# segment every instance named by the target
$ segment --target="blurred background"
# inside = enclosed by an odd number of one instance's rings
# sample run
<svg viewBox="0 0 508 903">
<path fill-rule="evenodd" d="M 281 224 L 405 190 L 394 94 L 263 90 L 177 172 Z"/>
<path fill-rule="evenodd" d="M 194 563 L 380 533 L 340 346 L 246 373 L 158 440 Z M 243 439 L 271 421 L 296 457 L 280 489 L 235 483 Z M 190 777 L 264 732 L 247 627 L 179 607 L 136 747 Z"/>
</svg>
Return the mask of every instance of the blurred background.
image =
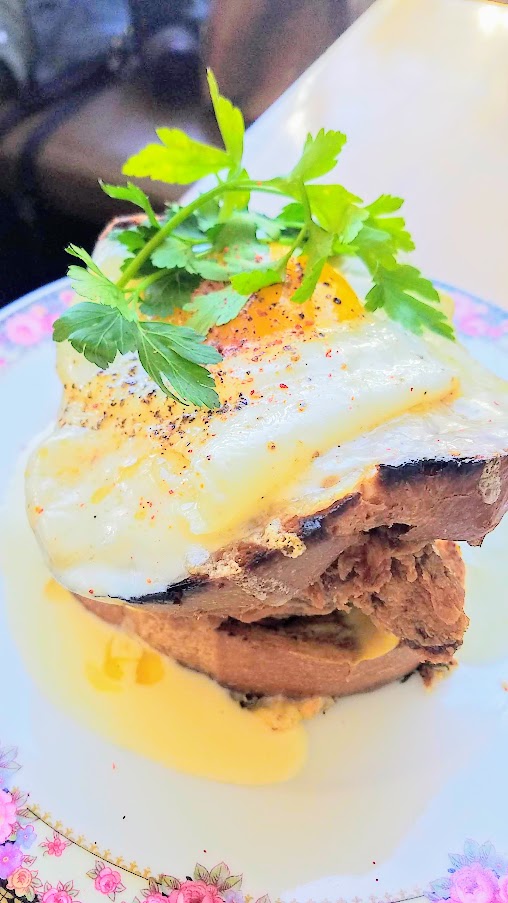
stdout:
<svg viewBox="0 0 508 903">
<path fill-rule="evenodd" d="M 64 274 L 69 261 L 62 249 L 70 240 L 91 249 L 98 230 L 108 217 L 123 210 L 121 204 L 108 198 L 98 187 L 98 178 L 114 183 L 123 182 L 122 163 L 151 139 L 156 125 L 182 128 L 198 139 L 218 141 L 203 79 L 205 66 L 213 67 L 222 91 L 240 105 L 249 124 L 256 119 L 374 0 L 131 0 L 0 0 L 0 306 L 20 295 Z M 156 205 L 179 199 L 182 187 L 149 183 L 144 186 Z"/>
</svg>

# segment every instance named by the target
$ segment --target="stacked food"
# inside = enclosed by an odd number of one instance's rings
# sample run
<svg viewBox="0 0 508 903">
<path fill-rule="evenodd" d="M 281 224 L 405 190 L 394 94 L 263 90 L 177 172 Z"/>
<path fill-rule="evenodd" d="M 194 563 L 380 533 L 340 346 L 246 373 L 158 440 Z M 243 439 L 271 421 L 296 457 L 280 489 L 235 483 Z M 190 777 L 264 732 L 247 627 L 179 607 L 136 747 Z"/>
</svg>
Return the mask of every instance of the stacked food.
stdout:
<svg viewBox="0 0 508 903">
<path fill-rule="evenodd" d="M 398 261 L 398 253 L 412 247 L 396 199 L 384 195 L 368 207 L 340 185 L 318 185 L 314 180 L 333 168 L 344 137 L 328 131 L 307 139 L 302 158 L 286 178 L 252 182 L 241 167 L 242 115 L 219 95 L 211 76 L 211 91 L 226 150 L 207 148 L 178 133 L 161 130 L 162 145 L 152 145 L 127 163 L 128 174 L 185 182 L 210 172 L 222 172 L 217 187 L 158 219 L 140 188 L 103 186 L 112 195 L 133 200 L 147 216 L 114 222 L 100 239 L 93 258 L 72 247 L 87 268 L 71 267 L 70 276 L 81 299 L 54 326 L 64 398 L 57 425 L 32 456 L 27 473 L 28 514 L 53 572 L 94 614 L 142 638 L 151 647 L 243 694 L 287 698 L 334 697 L 370 689 L 406 675 L 423 663 L 450 664 L 468 624 L 464 609 L 464 569 L 456 540 L 479 544 L 508 507 L 508 388 L 457 345 L 435 289 L 416 269 Z M 272 219 L 248 210 L 249 192 L 256 190 L 288 195 L 293 201 Z M 355 289 L 345 261 L 358 257 L 369 281 L 367 293 Z"/>
</svg>

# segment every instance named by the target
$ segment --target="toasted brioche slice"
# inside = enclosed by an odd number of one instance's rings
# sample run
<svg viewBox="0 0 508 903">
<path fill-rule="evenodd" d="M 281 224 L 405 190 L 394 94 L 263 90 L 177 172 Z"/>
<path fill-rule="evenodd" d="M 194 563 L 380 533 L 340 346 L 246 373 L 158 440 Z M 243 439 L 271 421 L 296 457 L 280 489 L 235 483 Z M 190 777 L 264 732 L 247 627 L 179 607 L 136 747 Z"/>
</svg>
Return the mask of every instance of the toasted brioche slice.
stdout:
<svg viewBox="0 0 508 903">
<path fill-rule="evenodd" d="M 166 612 L 143 611 L 132 606 L 106 603 L 80 597 L 85 607 L 103 619 L 137 635 L 153 648 L 189 667 L 207 674 L 223 686 L 243 693 L 294 698 L 321 696 L 337 697 L 373 689 L 400 678 L 416 669 L 422 660 L 421 652 L 401 645 L 379 658 L 356 663 L 351 649 L 341 645 L 334 633 L 334 625 L 329 622 L 329 639 L 313 640 L 288 636 L 282 629 L 271 629 L 261 625 L 244 625 L 230 622 L 224 627 L 207 618 L 168 617 Z M 336 617 L 328 614 L 323 620 Z"/>
<path fill-rule="evenodd" d="M 171 615 L 165 607 L 145 607 L 101 602 L 91 598 L 78 597 L 87 609 L 110 623 L 138 636 L 155 650 L 212 677 L 224 686 L 243 693 L 294 698 L 340 696 L 371 690 L 407 675 L 424 661 L 450 662 L 468 622 L 463 613 L 463 567 L 458 549 L 453 543 L 441 543 L 433 552 L 426 570 L 418 572 L 411 583 L 406 570 L 399 570 L 387 583 L 390 596 L 387 606 L 376 593 L 358 600 L 363 607 L 370 607 L 374 622 L 383 625 L 375 636 L 375 643 L 364 644 L 366 615 L 359 615 L 364 627 L 358 630 L 358 612 L 333 611 L 327 614 L 279 619 L 268 618 L 253 624 L 244 624 L 233 619 Z M 421 607 L 415 606 L 415 621 L 411 623 L 411 598 L 417 594 L 426 595 L 430 623 L 434 603 L 440 611 L 438 622 L 424 627 Z M 382 607 L 392 611 L 391 621 L 388 612 L 379 613 Z M 443 606 L 446 595 L 452 599 Z"/>
</svg>

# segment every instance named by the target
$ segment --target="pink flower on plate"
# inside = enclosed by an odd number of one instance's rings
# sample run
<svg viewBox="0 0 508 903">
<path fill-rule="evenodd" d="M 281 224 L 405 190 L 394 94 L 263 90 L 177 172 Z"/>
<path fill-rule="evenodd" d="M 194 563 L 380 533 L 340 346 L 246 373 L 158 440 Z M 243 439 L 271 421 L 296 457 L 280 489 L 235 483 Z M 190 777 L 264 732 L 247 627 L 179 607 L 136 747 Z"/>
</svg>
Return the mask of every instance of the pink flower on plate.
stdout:
<svg viewBox="0 0 508 903">
<path fill-rule="evenodd" d="M 52 334 L 54 322 L 58 319 L 59 315 L 58 313 L 51 312 L 45 311 L 39 318 L 39 322 L 41 330 L 44 335 Z"/>
<path fill-rule="evenodd" d="M 477 315 L 484 316 L 487 311 L 486 305 L 482 302 L 466 295 L 460 294 L 455 298 L 456 308 L 456 313 L 459 318 L 464 316 Z"/>
<path fill-rule="evenodd" d="M 43 335 L 44 331 L 40 316 L 30 311 L 13 315 L 5 322 L 5 335 L 10 342 L 17 345 L 29 346 L 37 343 Z"/>
<path fill-rule="evenodd" d="M 167 897 L 161 893 L 155 891 L 150 893 L 144 898 L 143 903 L 167 903 Z"/>
<path fill-rule="evenodd" d="M 0 879 L 6 879 L 21 866 L 23 859 L 23 853 L 20 848 L 10 843 L 0 846 Z"/>
<path fill-rule="evenodd" d="M 30 309 L 30 315 L 37 319 L 38 323 L 43 334 L 48 334 L 52 333 L 54 322 L 58 319 L 59 315 L 58 313 L 49 311 L 44 305 L 33 305 Z"/>
<path fill-rule="evenodd" d="M 64 840 L 54 831 L 53 838 L 42 843 L 40 845 L 45 851 L 45 855 L 60 857 L 68 846 L 70 846 L 70 842 Z"/>
<path fill-rule="evenodd" d="M 9 837 L 12 832 L 13 827 L 16 821 L 16 805 L 11 793 L 0 789 L 0 843 L 2 843 Z"/>
<path fill-rule="evenodd" d="M 186 881 L 181 884 L 179 888 L 172 891 L 168 898 L 168 903 L 222 903 L 223 899 L 216 885 L 212 884 L 207 884 L 201 880 L 196 881 Z"/>
<path fill-rule="evenodd" d="M 75 294 L 71 289 L 66 289 L 61 292 L 59 296 L 60 301 L 66 306 L 70 306 L 75 298 Z"/>
<path fill-rule="evenodd" d="M 500 903 L 508 903 L 508 875 L 504 875 L 499 878 L 498 884 L 499 890 L 499 897 Z"/>
<path fill-rule="evenodd" d="M 60 882 L 59 881 L 56 887 L 46 884 L 44 887 L 44 891 L 41 897 L 42 903 L 77 903 L 74 898 L 76 892 L 71 893 L 71 888 L 69 884 L 65 885 Z"/>
<path fill-rule="evenodd" d="M 7 888 L 16 892 L 18 896 L 25 896 L 26 891 L 32 886 L 33 879 L 37 874 L 37 872 L 32 873 L 30 870 L 24 867 L 20 867 L 13 872 L 9 877 L 7 885 Z"/>
<path fill-rule="evenodd" d="M 457 324 L 460 331 L 466 335 L 473 337 L 478 336 L 482 336 L 486 334 L 488 330 L 488 324 L 486 320 L 483 316 L 474 314 L 473 313 L 457 318 Z"/>
<path fill-rule="evenodd" d="M 98 872 L 95 878 L 94 883 L 95 888 L 101 893 L 111 896 L 113 900 L 116 893 L 126 889 L 122 883 L 120 873 L 107 866 L 103 866 Z"/>
<path fill-rule="evenodd" d="M 468 866 L 464 866 L 454 873 L 451 878 L 450 893 L 450 900 L 454 903 L 498 903 L 498 881 L 495 873 L 476 862 Z"/>
</svg>

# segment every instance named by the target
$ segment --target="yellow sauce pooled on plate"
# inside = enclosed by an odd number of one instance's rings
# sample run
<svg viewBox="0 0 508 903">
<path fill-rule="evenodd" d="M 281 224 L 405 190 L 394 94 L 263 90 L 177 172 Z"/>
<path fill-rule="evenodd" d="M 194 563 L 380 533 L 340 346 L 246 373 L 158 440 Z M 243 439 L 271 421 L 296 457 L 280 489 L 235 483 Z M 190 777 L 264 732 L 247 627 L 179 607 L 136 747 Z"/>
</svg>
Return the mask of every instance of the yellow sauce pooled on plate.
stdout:
<svg viewBox="0 0 508 903">
<path fill-rule="evenodd" d="M 176 770 L 219 781 L 248 785 L 277 783 L 294 777 L 306 763 L 307 737 L 302 721 L 322 711 L 331 700 L 317 698 L 294 703 L 280 699 L 258 710 L 245 710 L 222 688 L 210 679 L 154 652 L 137 638 L 129 636 L 86 611 L 74 596 L 50 576 L 27 520 L 24 508 L 22 468 L 10 488 L 0 545 L 8 614 L 14 638 L 40 691 L 65 712 L 112 742 Z M 355 610 L 351 615 L 358 641 L 358 661 L 377 657 L 391 650 L 399 642 L 393 635 L 375 628 L 368 618 Z"/>
<path fill-rule="evenodd" d="M 24 508 L 23 475 L 21 467 L 6 499 L 9 518 L 4 516 L 0 546 L 8 615 L 14 637 L 31 675 L 42 693 L 71 716 L 114 743 L 177 770 L 214 780 L 249 785 L 277 783 L 293 777 L 305 763 L 308 737 L 301 723 L 283 731 L 274 730 L 251 712 L 241 708 L 228 693 L 211 680 L 154 653 L 138 640 L 125 635 L 86 612 L 72 595 L 50 577 L 27 521 Z"/>
</svg>

